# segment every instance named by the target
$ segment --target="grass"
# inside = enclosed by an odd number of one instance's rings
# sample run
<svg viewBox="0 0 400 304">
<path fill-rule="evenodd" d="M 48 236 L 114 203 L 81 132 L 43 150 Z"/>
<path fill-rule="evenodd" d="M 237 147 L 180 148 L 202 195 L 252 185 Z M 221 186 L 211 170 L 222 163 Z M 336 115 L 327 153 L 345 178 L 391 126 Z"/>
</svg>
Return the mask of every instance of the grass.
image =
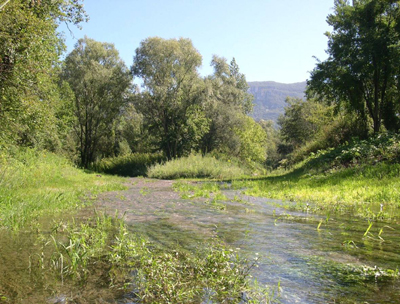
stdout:
<svg viewBox="0 0 400 304">
<path fill-rule="evenodd" d="M 164 164 L 153 165 L 148 172 L 148 176 L 153 178 L 168 179 L 193 178 L 229 179 L 238 178 L 248 174 L 248 170 L 239 166 L 238 164 L 229 161 L 220 160 L 212 156 L 190 155 L 190 156 L 172 160 Z"/>
<path fill-rule="evenodd" d="M 146 176 L 147 174 L 148 168 L 155 164 L 160 163 L 165 161 L 165 157 L 162 156 L 162 154 L 154 153 L 153 154 L 147 153 L 133 153 L 133 154 L 109 158 L 105 158 L 97 162 L 92 165 L 91 169 L 98 172 L 122 176 L 127 176 L 131 177 L 140 176 Z"/>
<path fill-rule="evenodd" d="M 86 173 L 76 168 L 67 160 L 52 153 L 30 149 L 19 149 L 6 153 L 0 154 L 0 226 L 13 230 L 17 230 L 36 221 L 43 215 L 55 214 L 69 210 L 74 210 L 86 205 L 100 192 L 125 189 L 120 178 L 97 175 L 93 173 Z"/>
<path fill-rule="evenodd" d="M 321 213 L 331 212 L 342 213 L 349 213 L 353 215 L 374 220 L 396 220 L 400 214 L 400 188 L 399 139 L 397 135 L 387 135 L 375 138 L 368 141 L 356 141 L 347 145 L 310 155 L 306 160 L 298 164 L 288 171 L 284 170 L 277 171 L 266 177 L 251 180 L 233 181 L 232 186 L 238 188 L 246 188 L 245 194 L 285 200 L 293 203 L 287 205 L 291 208 L 313 211 Z"/>
</svg>

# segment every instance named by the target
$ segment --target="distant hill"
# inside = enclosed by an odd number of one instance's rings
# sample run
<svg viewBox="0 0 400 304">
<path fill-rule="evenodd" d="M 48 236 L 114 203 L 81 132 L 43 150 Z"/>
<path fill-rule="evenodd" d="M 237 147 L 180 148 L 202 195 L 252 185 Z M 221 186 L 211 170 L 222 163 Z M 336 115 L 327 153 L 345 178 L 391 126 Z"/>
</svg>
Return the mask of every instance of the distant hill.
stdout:
<svg viewBox="0 0 400 304">
<path fill-rule="evenodd" d="M 288 84 L 279 83 L 271 81 L 264 82 L 248 82 L 249 87 L 249 93 L 254 94 L 254 110 L 250 115 L 257 121 L 262 119 L 267 120 L 272 120 L 276 122 L 280 114 L 284 114 L 284 108 L 286 105 L 285 101 L 287 97 L 305 98 L 304 93 L 306 86 L 306 82 L 303 82 Z"/>
</svg>

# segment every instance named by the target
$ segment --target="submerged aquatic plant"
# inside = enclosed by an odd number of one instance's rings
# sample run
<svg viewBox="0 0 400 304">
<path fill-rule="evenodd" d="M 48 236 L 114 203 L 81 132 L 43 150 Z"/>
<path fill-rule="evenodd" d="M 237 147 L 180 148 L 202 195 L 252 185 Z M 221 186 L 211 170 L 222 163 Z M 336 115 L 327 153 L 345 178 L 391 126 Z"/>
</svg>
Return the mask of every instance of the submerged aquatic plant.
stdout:
<svg viewBox="0 0 400 304">
<path fill-rule="evenodd" d="M 180 250 L 162 248 L 131 232 L 121 218 L 107 216 L 103 214 L 95 214 L 95 216 L 81 221 L 63 221 L 55 222 L 50 233 L 39 233 L 36 238 L 36 250 L 29 255 L 29 265 L 31 285 L 47 284 L 47 288 L 36 292 L 47 292 L 47 296 L 67 291 L 69 299 L 73 302 L 78 296 L 82 301 L 93 302 L 92 289 L 96 289 L 96 293 L 107 293 L 109 298 L 117 298 L 130 292 L 133 298 L 143 303 L 200 303 L 205 295 L 204 290 L 213 290 L 209 300 L 220 303 L 238 303 L 244 293 L 249 297 L 248 303 L 270 303 L 272 293 L 270 289 L 253 284 L 250 275 L 252 268 L 257 266 L 258 259 L 244 258 L 237 250 L 231 249 L 217 239 L 212 240 L 206 245 L 191 252 Z M 27 297 L 24 291 L 0 290 L 1 296 L 9 299 L 8 304 Z M 48 284 L 48 279 L 52 284 Z"/>
</svg>

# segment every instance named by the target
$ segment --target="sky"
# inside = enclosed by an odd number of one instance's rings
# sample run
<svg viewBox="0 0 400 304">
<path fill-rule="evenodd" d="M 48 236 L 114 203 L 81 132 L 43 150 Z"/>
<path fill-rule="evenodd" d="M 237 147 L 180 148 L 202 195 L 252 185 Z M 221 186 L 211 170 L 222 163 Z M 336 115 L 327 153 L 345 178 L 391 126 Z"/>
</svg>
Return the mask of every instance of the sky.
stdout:
<svg viewBox="0 0 400 304">
<path fill-rule="evenodd" d="M 234 56 L 241 72 L 246 76 L 247 81 L 273 81 L 285 83 L 302 82 L 309 78 L 309 72 L 315 67 L 316 61 L 313 56 L 321 60 L 326 59 L 327 39 L 324 33 L 331 30 L 326 21 L 327 15 L 333 12 L 334 0 L 166 0 L 85 0 L 84 5 L 90 19 L 87 23 L 82 23 L 82 30 L 70 25 L 73 35 L 62 25 L 59 30 L 64 31 L 68 52 L 72 51 L 77 40 L 86 36 L 101 42 L 113 43 L 128 67 L 132 66 L 135 50 L 145 38 L 157 36 L 165 39 L 178 38 L 190 38 L 194 46 L 203 57 L 203 64 L 199 72 L 203 76 L 213 74 L 210 65 L 213 54 L 227 58 L 229 63 Z"/>
</svg>

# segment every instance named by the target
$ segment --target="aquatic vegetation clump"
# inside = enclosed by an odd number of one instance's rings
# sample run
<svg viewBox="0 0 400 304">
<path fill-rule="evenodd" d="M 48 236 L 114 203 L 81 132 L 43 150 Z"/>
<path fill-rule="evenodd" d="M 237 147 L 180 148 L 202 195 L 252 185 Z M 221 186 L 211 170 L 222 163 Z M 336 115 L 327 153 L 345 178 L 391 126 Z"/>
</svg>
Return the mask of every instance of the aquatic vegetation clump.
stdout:
<svg viewBox="0 0 400 304">
<path fill-rule="evenodd" d="M 27 268 L 30 274 L 27 279 L 33 287 L 47 284 L 47 290 L 34 290 L 43 297 L 55 294 L 68 294 L 70 301 L 77 300 L 89 302 L 93 301 L 95 296 L 92 291 L 96 290 L 96 295 L 102 294 L 106 297 L 116 299 L 130 295 L 130 300 L 142 303 L 199 303 L 207 296 L 209 300 L 218 303 L 239 303 L 244 293 L 249 298 L 248 303 L 271 303 L 272 298 L 277 296 L 270 289 L 253 284 L 250 278 L 250 271 L 258 264 L 258 258 L 243 258 L 237 250 L 231 249 L 219 241 L 215 240 L 193 252 L 161 248 L 130 231 L 122 219 L 97 214 L 96 216 L 80 222 L 55 222 L 51 234 L 39 234 L 35 252 L 29 255 Z M 0 292 L 9 303 L 29 297 L 22 288 L 16 291 L 10 287 Z M 48 285 L 47 280 L 53 283 Z"/>
</svg>

